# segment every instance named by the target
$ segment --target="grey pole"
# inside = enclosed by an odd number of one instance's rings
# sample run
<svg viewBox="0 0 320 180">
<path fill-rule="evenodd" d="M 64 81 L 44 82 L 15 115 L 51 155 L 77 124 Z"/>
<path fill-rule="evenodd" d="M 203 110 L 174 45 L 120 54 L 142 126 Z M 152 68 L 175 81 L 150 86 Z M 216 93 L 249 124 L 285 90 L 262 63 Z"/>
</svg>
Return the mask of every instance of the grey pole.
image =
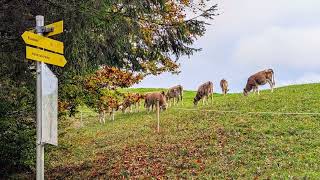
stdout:
<svg viewBox="0 0 320 180">
<path fill-rule="evenodd" d="M 41 83 L 42 77 L 41 72 L 43 64 L 43 62 L 38 62 L 37 60 L 37 81 L 36 85 L 37 87 L 36 91 L 37 97 L 37 125 L 36 129 L 37 131 L 36 150 L 36 157 L 37 155 L 36 162 L 36 179 L 39 180 L 43 180 L 44 178 L 44 145 L 42 142 L 42 131 L 41 133 L 42 125 L 42 113 L 41 115 L 42 109 L 42 99 L 41 101 L 42 91 Z M 44 25 L 44 17 L 45 16 L 40 15 L 36 16 L 36 30 L 37 34 L 42 35 L 42 30 L 41 30 Z"/>
</svg>

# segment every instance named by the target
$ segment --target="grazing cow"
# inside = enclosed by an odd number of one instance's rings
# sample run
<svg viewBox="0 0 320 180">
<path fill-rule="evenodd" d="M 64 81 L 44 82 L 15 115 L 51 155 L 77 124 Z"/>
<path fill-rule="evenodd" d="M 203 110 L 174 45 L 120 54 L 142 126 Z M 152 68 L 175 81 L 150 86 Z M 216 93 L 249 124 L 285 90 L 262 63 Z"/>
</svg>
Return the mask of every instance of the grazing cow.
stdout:
<svg viewBox="0 0 320 180">
<path fill-rule="evenodd" d="M 220 82 L 220 86 L 222 90 L 222 92 L 225 96 L 229 90 L 228 87 L 228 82 L 224 79 L 223 78 Z"/>
<path fill-rule="evenodd" d="M 167 93 L 166 94 L 166 98 L 168 101 L 170 107 L 170 101 L 173 100 L 173 105 L 175 105 L 175 102 L 179 102 L 180 100 L 182 103 L 183 95 L 183 87 L 180 85 L 179 85 L 169 88 Z"/>
<path fill-rule="evenodd" d="M 166 110 L 167 106 L 165 93 L 163 90 L 162 92 L 158 92 L 148 93 L 145 95 L 145 105 L 146 109 L 150 112 L 150 108 L 151 106 L 153 112 L 154 106 L 156 107 L 157 106 L 157 102 L 159 101 L 159 105 L 160 109 L 165 110 Z"/>
<path fill-rule="evenodd" d="M 260 92 L 258 88 L 259 85 L 265 85 L 263 84 L 269 83 L 271 90 L 272 93 L 275 85 L 274 75 L 274 71 L 271 69 L 267 69 L 262 71 L 261 71 L 249 77 L 245 89 L 244 87 L 243 93 L 246 97 L 250 91 L 253 90 L 254 93 L 257 92 L 259 96 Z"/>
<path fill-rule="evenodd" d="M 107 112 L 110 116 L 110 119 L 113 120 L 114 120 L 114 112 L 115 110 L 109 107 L 105 107 L 101 106 L 100 108 L 99 106 L 99 122 L 102 123 L 102 122 L 105 123 L 105 115 Z"/>
<path fill-rule="evenodd" d="M 195 106 L 196 105 L 197 105 L 199 100 L 203 99 L 203 105 L 206 99 L 206 101 L 207 101 L 210 95 L 211 97 L 211 103 L 213 100 L 213 95 L 212 97 L 213 91 L 213 83 L 210 81 L 207 82 L 203 84 L 199 87 L 196 95 L 193 102 Z"/>
<path fill-rule="evenodd" d="M 107 100 L 107 98 L 103 97 L 101 97 L 99 102 L 98 102 L 99 120 L 100 123 L 105 123 L 105 114 L 108 113 L 109 113 L 111 121 L 112 120 L 114 120 L 114 115 L 115 111 L 118 111 L 121 107 L 121 106 L 118 101 L 114 99 L 115 100 Z"/>
<path fill-rule="evenodd" d="M 127 108 L 130 108 L 130 112 L 132 112 L 132 106 L 134 106 L 137 111 L 139 111 L 140 103 L 143 98 L 144 100 L 144 95 L 138 93 L 130 94 L 130 93 L 126 95 L 122 104 L 121 109 L 123 113 L 125 113 Z"/>
</svg>

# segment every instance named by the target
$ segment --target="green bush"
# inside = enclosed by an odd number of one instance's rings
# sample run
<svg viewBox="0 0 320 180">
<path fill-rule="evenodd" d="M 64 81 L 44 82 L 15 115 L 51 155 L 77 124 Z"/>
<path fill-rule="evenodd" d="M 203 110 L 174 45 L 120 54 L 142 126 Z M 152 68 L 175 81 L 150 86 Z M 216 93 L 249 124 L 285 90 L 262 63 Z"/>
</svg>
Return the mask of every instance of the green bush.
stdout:
<svg viewBox="0 0 320 180">
<path fill-rule="evenodd" d="M 35 141 L 36 143 L 35 134 L 35 126 L 34 122 L 25 119 L 5 118 L 0 118 L 0 137 L 1 141 L 0 142 L 0 168 L 0 178 L 2 174 L 5 177 L 11 173 L 21 171 L 33 171 L 35 164 Z"/>
</svg>

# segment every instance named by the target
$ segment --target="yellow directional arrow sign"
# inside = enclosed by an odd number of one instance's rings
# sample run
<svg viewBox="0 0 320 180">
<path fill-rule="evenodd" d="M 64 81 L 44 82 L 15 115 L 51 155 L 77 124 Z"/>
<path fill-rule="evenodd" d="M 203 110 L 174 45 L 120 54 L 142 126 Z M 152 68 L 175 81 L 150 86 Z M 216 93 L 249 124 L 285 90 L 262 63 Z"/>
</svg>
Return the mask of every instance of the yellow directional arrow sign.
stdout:
<svg viewBox="0 0 320 180">
<path fill-rule="evenodd" d="M 63 55 L 53 53 L 39 49 L 26 46 L 26 58 L 29 59 L 37 61 L 41 61 L 42 62 L 59 66 L 64 67 L 67 61 Z"/>
<path fill-rule="evenodd" d="M 62 42 L 48 38 L 45 37 L 28 31 L 25 31 L 22 35 L 22 37 L 26 44 L 32 45 L 35 46 L 42 48 L 59 53 L 63 54 L 64 46 Z"/>
<path fill-rule="evenodd" d="M 62 33 L 63 31 L 63 21 L 59 21 L 45 26 L 47 28 L 53 28 L 53 32 L 51 32 L 45 35 L 46 36 L 51 36 Z"/>
</svg>

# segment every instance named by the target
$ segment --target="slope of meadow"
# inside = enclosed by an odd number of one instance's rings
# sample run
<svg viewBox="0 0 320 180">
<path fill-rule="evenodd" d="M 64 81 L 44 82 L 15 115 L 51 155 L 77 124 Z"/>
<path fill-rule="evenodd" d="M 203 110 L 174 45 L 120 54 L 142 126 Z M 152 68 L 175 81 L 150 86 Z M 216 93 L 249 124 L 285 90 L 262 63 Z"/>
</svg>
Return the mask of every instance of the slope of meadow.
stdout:
<svg viewBox="0 0 320 180">
<path fill-rule="evenodd" d="M 156 118 L 155 113 L 149 113 L 145 111 L 127 114 L 118 113 L 114 122 L 109 120 L 104 124 L 98 124 L 97 114 L 86 109 L 83 115 L 83 127 L 80 123 L 80 114 L 75 118 L 60 121 L 59 138 L 59 147 L 48 147 L 46 157 L 46 177 L 51 178 L 66 178 L 70 179 L 89 178 L 141 178 L 146 177 L 189 178 L 195 177 L 200 178 L 238 179 L 267 178 L 302 178 L 307 177 L 315 179 L 320 177 L 320 115 L 247 114 L 247 112 L 320 112 L 320 84 L 309 84 L 284 87 L 276 89 L 274 93 L 268 91 L 262 91 L 260 96 L 252 95 L 245 97 L 241 94 L 230 94 L 226 96 L 215 94 L 213 103 L 205 107 L 200 104 L 195 110 L 191 102 L 196 92 L 186 91 L 184 95 L 184 103 L 161 113 L 160 119 L 161 133 L 156 133 Z M 130 89 L 130 91 L 141 92 L 155 91 L 159 89 Z M 238 111 L 231 113 L 216 112 L 211 110 Z M 181 110 L 176 108 L 186 108 Z"/>
</svg>

